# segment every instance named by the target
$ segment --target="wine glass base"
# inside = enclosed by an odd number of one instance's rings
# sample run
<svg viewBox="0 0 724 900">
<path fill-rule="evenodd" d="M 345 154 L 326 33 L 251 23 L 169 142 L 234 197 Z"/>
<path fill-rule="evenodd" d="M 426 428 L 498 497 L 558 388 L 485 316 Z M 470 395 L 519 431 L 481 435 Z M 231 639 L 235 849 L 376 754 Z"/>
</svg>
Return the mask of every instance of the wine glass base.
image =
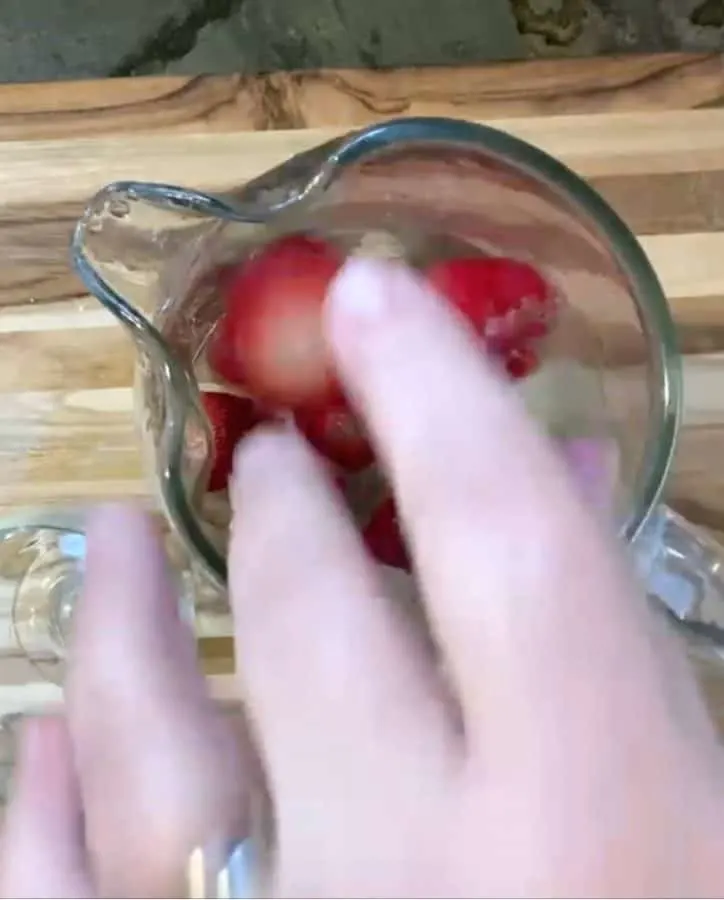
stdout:
<svg viewBox="0 0 724 900">
<path fill-rule="evenodd" d="M 19 530 L 5 536 L 3 543 L 10 542 L 17 554 L 19 576 L 15 582 L 12 609 L 12 625 L 16 641 L 23 654 L 45 679 L 58 684 L 62 683 L 65 671 L 65 662 L 73 613 L 82 587 L 85 559 L 85 535 L 79 531 L 57 528 L 37 528 Z"/>
</svg>

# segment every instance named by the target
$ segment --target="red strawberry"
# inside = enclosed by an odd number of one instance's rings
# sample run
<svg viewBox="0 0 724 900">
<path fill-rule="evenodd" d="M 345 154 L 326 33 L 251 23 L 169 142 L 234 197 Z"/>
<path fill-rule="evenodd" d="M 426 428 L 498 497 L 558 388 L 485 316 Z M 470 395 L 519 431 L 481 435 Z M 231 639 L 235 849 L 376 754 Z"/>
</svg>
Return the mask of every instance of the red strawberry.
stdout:
<svg viewBox="0 0 724 900">
<path fill-rule="evenodd" d="M 538 356 L 530 346 L 523 346 L 511 350 L 504 355 L 504 362 L 507 373 L 513 380 L 517 380 L 528 377 L 536 370 L 539 364 Z"/>
<path fill-rule="evenodd" d="M 537 364 L 537 360 L 533 361 L 529 352 L 530 344 L 548 333 L 555 310 L 555 300 L 551 287 L 537 270 L 527 263 L 504 257 L 472 257 L 447 259 L 434 264 L 426 271 L 427 278 L 472 324 L 485 341 L 489 351 L 502 358 L 512 377 L 525 377 Z M 527 357 L 526 366 L 520 364 L 519 356 Z"/>
<path fill-rule="evenodd" d="M 213 437 L 213 458 L 207 488 L 211 492 L 226 489 L 232 469 L 234 450 L 238 442 L 256 426 L 269 418 L 252 399 L 218 392 L 201 392 L 201 398 L 203 406 L 210 423 Z"/>
<path fill-rule="evenodd" d="M 399 524 L 396 507 L 393 498 L 389 497 L 378 506 L 367 525 L 363 531 L 363 538 L 368 550 L 380 563 L 392 567 L 410 571 L 411 567 L 410 560 Z"/>
<path fill-rule="evenodd" d="M 298 428 L 317 451 L 329 460 L 347 471 L 359 471 L 372 463 L 374 458 L 373 450 L 358 420 L 344 403 L 340 402 L 320 409 L 312 409 L 298 410 L 294 416 Z"/>
<path fill-rule="evenodd" d="M 494 314 L 492 302 L 489 293 L 489 281 L 487 271 L 488 258 L 482 257 L 453 258 L 440 261 L 431 265 L 425 273 L 428 280 L 446 300 L 452 303 L 477 330 L 482 331 L 486 323 Z"/>
<path fill-rule="evenodd" d="M 340 392 L 323 334 L 321 311 L 328 288 L 344 259 L 329 243 L 302 235 L 292 235 L 275 241 L 232 269 L 225 269 L 219 283 L 219 290 L 225 302 L 225 312 L 209 345 L 208 356 L 210 367 L 229 382 L 244 385 L 251 393 L 270 405 L 293 407 L 306 406 L 321 406 L 340 397 Z"/>
<path fill-rule="evenodd" d="M 223 316 L 218 322 L 208 342 L 207 349 L 207 360 L 212 371 L 222 379 L 232 385 L 243 386 L 244 373 L 237 360 L 233 345 L 230 338 L 227 317 Z"/>
</svg>

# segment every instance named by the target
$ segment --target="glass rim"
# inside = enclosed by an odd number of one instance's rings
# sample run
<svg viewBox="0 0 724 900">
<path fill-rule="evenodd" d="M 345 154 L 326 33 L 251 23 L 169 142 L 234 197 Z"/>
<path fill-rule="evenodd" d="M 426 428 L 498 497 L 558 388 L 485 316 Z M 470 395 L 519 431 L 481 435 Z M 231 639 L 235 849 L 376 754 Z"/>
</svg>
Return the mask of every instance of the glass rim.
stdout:
<svg viewBox="0 0 724 900">
<path fill-rule="evenodd" d="M 279 204 L 263 206 L 165 184 L 125 182 L 109 185 L 102 191 L 119 190 L 157 204 L 192 211 L 220 219 L 254 222 L 269 221 L 280 212 L 326 189 L 344 167 L 386 148 L 442 143 L 464 147 L 494 157 L 505 166 L 516 168 L 551 189 L 580 210 L 605 240 L 608 248 L 630 283 L 660 380 L 657 427 L 649 429 L 632 494 L 629 515 L 621 530 L 621 536 L 630 543 L 638 536 L 660 498 L 673 457 L 682 404 L 682 371 L 674 322 L 662 287 L 650 261 L 631 230 L 601 195 L 564 163 L 532 144 L 493 126 L 461 119 L 433 117 L 411 117 L 385 121 L 348 134 L 324 146 L 329 152 L 320 158 L 302 191 Z M 187 413 L 193 402 L 187 371 L 167 352 L 165 342 L 158 330 L 100 277 L 84 252 L 84 217 L 78 224 L 73 237 L 72 254 L 75 267 L 89 290 L 133 331 L 140 331 L 164 357 L 169 401 L 168 432 L 163 442 L 169 454 L 159 469 L 162 497 L 172 525 L 179 531 L 187 546 L 198 554 L 206 570 L 221 584 L 226 584 L 226 561 L 205 535 L 190 504 L 181 479 Z M 323 149 L 317 146 L 303 156 Z"/>
</svg>

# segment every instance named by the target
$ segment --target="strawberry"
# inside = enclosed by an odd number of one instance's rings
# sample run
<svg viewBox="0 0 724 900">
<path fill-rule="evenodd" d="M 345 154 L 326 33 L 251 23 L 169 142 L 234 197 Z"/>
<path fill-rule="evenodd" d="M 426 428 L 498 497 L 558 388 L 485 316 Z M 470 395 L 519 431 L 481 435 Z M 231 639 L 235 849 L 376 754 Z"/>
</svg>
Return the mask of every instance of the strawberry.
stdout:
<svg viewBox="0 0 724 900">
<path fill-rule="evenodd" d="M 334 472 L 331 476 L 335 489 L 342 495 L 343 499 L 346 497 L 346 480 L 344 476 L 340 474 L 334 474 Z"/>
<path fill-rule="evenodd" d="M 234 450 L 238 442 L 256 426 L 269 418 L 252 399 L 218 392 L 201 392 L 202 404 L 210 423 L 213 441 L 213 458 L 206 490 L 212 492 L 226 489 L 232 469 Z"/>
<path fill-rule="evenodd" d="M 303 235 L 291 235 L 272 242 L 255 255 L 234 267 L 224 269 L 217 287 L 224 300 L 225 312 L 209 344 L 208 358 L 211 368 L 228 382 L 243 386 L 262 401 L 271 405 L 289 407 L 322 406 L 340 397 L 340 392 L 324 337 L 322 325 L 322 307 L 330 284 L 343 262 L 343 257 L 327 242 Z"/>
<path fill-rule="evenodd" d="M 342 401 L 319 409 L 308 409 L 298 410 L 295 414 L 296 425 L 312 446 L 327 459 L 347 471 L 358 471 L 370 465 L 374 459 L 373 450 L 358 420 Z"/>
<path fill-rule="evenodd" d="M 237 360 L 233 345 L 230 337 L 227 317 L 224 315 L 217 323 L 207 345 L 207 361 L 214 374 L 231 385 L 239 387 L 243 386 L 244 373 Z"/>
<path fill-rule="evenodd" d="M 502 359 L 512 378 L 525 377 L 538 365 L 532 354 L 531 345 L 549 332 L 555 310 L 555 300 L 551 287 L 537 270 L 527 263 L 504 257 L 470 257 L 448 259 L 435 263 L 426 270 L 426 277 L 439 293 L 455 306 L 484 339 L 490 352 Z"/>
<path fill-rule="evenodd" d="M 504 358 L 505 369 L 510 378 L 514 380 L 519 380 L 528 377 L 538 368 L 539 362 L 538 356 L 532 348 L 524 345 L 518 348 L 514 348 L 505 353 Z"/>
<path fill-rule="evenodd" d="M 388 497 L 377 508 L 363 531 L 363 539 L 368 550 L 377 561 L 388 566 L 410 571 L 411 563 L 399 524 L 395 503 L 393 497 Z"/>
</svg>

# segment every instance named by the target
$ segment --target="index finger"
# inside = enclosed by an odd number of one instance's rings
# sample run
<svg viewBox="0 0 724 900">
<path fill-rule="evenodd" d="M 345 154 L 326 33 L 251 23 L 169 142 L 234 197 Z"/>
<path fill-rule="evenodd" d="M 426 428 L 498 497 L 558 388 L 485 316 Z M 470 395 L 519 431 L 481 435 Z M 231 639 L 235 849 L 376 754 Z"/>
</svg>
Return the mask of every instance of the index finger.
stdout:
<svg viewBox="0 0 724 900">
<path fill-rule="evenodd" d="M 528 416 L 514 390 L 485 359 L 477 339 L 444 303 L 410 271 L 391 265 L 352 260 L 339 275 L 329 297 L 327 327 L 340 370 L 369 427 L 392 478 L 432 623 L 471 727 L 484 729 L 489 744 L 492 715 L 496 730 L 534 738 L 543 717 L 561 726 L 609 710 L 618 725 L 628 709 L 635 721 L 641 706 L 665 705 L 655 630 L 643 596 L 636 592 L 621 553 L 587 508 L 550 440 Z"/>
</svg>

